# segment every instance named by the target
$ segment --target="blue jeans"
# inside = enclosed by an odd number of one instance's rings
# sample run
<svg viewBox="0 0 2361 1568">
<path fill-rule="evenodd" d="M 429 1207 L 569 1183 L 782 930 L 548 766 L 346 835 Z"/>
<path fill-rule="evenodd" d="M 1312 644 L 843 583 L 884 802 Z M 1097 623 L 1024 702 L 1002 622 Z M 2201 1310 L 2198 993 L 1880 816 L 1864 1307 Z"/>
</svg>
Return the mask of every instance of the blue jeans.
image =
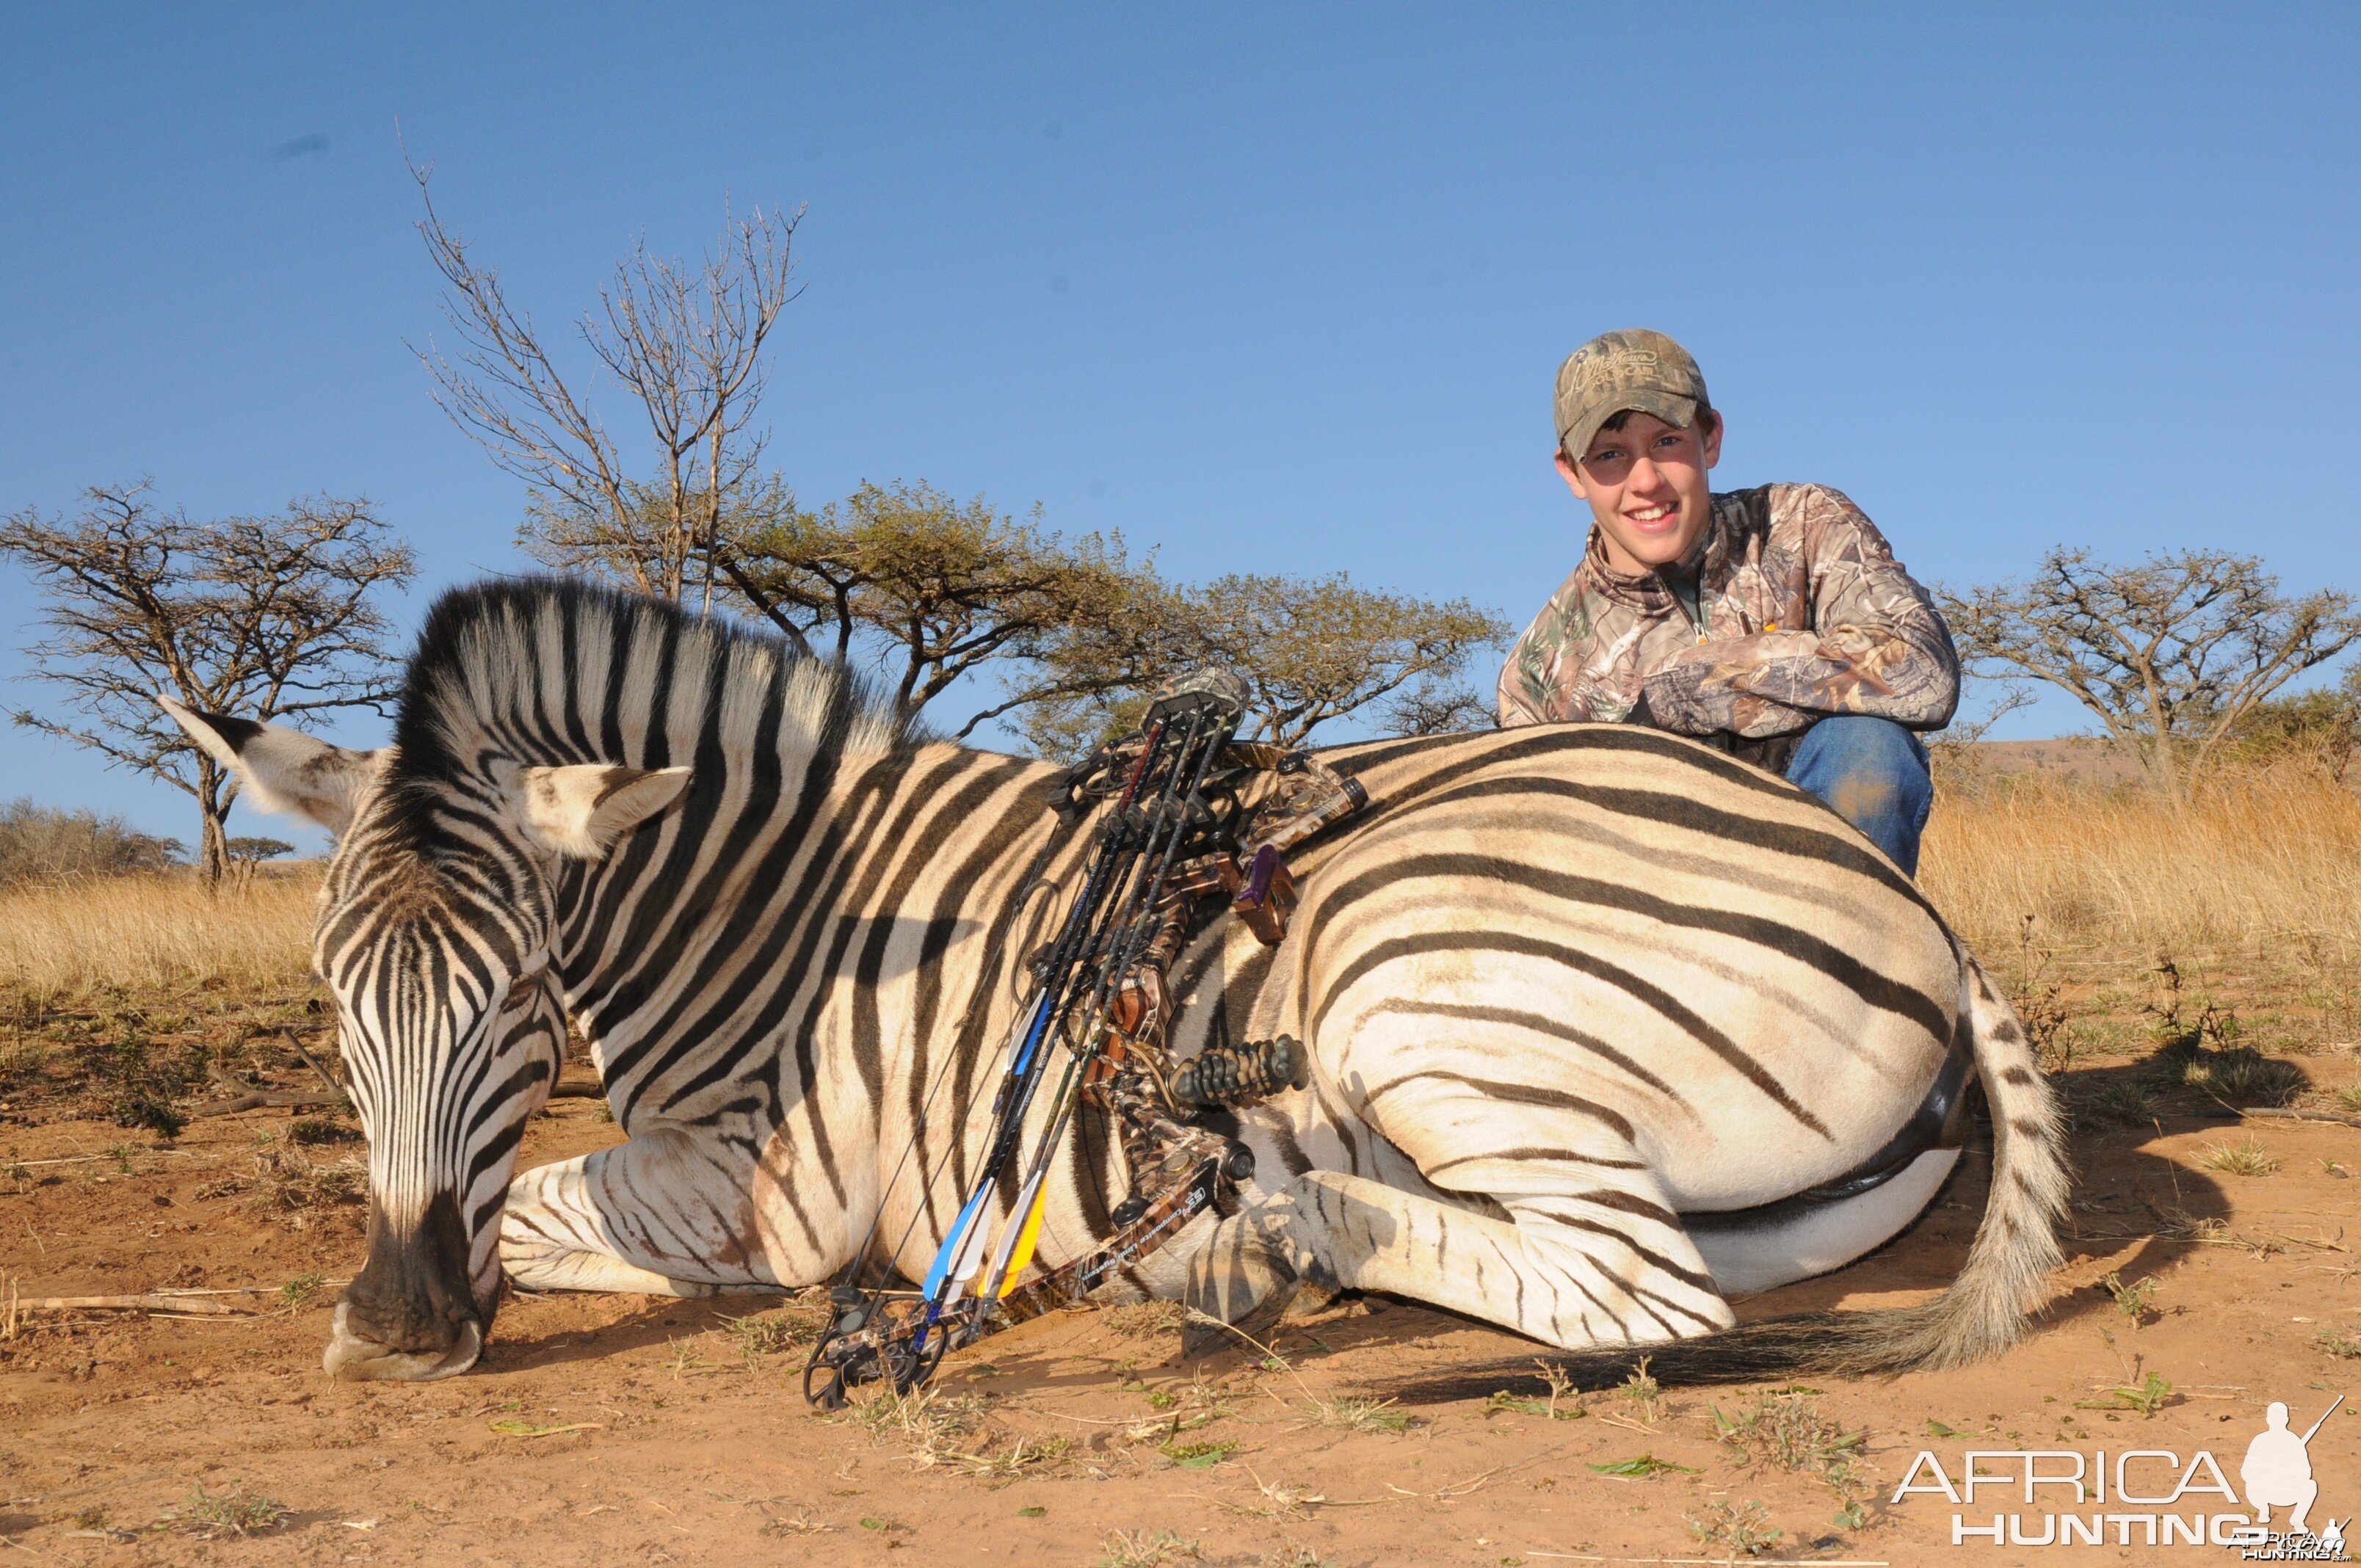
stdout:
<svg viewBox="0 0 2361 1568">
<path fill-rule="evenodd" d="M 1803 736 L 1786 771 L 1788 780 L 1818 797 L 1883 850 L 1905 874 L 1916 878 L 1920 837 L 1929 815 L 1933 795 L 1927 752 L 1915 734 L 1891 720 L 1861 715 L 1836 715 L 1820 719 Z"/>
</svg>

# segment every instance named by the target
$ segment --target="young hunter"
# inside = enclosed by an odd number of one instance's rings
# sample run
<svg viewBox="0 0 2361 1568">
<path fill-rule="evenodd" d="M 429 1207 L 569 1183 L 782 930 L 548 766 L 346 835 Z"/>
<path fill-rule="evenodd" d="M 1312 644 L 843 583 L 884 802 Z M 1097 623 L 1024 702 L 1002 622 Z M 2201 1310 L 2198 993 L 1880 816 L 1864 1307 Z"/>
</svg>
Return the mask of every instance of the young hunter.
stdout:
<svg viewBox="0 0 2361 1568">
<path fill-rule="evenodd" d="M 1565 360 L 1555 382 L 1556 467 L 1592 521 L 1584 559 L 1511 648 L 1498 687 L 1502 727 L 1564 721 L 1635 722 L 1704 740 L 1815 793 L 1913 876 L 1932 794 L 1926 752 L 1916 733 L 1947 724 L 1958 700 L 1958 660 L 1947 626 L 1871 521 L 1839 491 L 1815 485 L 1774 484 L 1718 495 L 1708 488 L 1725 429 L 1694 359 L 1671 338 L 1652 331 L 1614 331 L 1591 340 Z"/>
</svg>

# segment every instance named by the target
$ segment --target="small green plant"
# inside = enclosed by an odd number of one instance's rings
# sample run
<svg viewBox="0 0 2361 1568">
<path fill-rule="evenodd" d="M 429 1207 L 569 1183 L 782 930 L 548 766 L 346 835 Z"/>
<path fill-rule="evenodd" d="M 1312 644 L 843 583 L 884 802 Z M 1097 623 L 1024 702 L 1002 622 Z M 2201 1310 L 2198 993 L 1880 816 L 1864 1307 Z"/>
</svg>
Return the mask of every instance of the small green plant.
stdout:
<svg viewBox="0 0 2361 1568">
<path fill-rule="evenodd" d="M 2203 1168 L 2219 1173 L 2241 1177 L 2264 1177 L 2279 1170 L 2281 1163 L 2252 1134 L 2237 1143 L 2207 1146 L 2197 1162 Z"/>
<path fill-rule="evenodd" d="M 1653 1425 L 1661 1414 L 1661 1385 L 1648 1371 L 1651 1358 L 1642 1357 L 1624 1381 L 1611 1392 L 1631 1403 L 1643 1422 Z"/>
<path fill-rule="evenodd" d="M 1223 1462 L 1240 1445 L 1235 1440 L 1210 1440 L 1184 1444 L 1170 1440 L 1160 1445 L 1158 1450 L 1180 1468 L 1195 1469 L 1209 1468 Z"/>
<path fill-rule="evenodd" d="M 1589 1464 L 1588 1468 L 1599 1474 L 1634 1479 L 1646 1479 L 1666 1470 L 1692 1475 L 1698 1473 L 1695 1468 L 1660 1460 L 1650 1454 L 1644 1453 L 1631 1459 L 1603 1464 Z"/>
<path fill-rule="evenodd" d="M 2136 1410 L 2145 1419 L 2153 1417 L 2174 1396 L 2174 1385 L 2151 1370 L 2137 1386 L 2121 1386 L 2107 1391 L 2109 1401 L 2078 1401 L 2075 1408 L 2103 1410 Z"/>
<path fill-rule="evenodd" d="M 282 1306 L 291 1309 L 297 1307 L 321 1288 L 324 1282 L 324 1276 L 315 1271 L 295 1277 L 281 1287 L 280 1294 Z"/>
<path fill-rule="evenodd" d="M 150 1091 L 135 1089 L 127 1091 L 115 1100 L 112 1107 L 113 1117 L 119 1126 L 147 1128 L 167 1143 L 177 1137 L 186 1125 L 186 1118 L 172 1107 L 169 1100 Z"/>
<path fill-rule="evenodd" d="M 1193 1560 L 1202 1558 L 1201 1543 L 1167 1530 L 1151 1532 L 1115 1531 L 1101 1543 L 1104 1554 L 1099 1568 L 1154 1568 L 1182 1560 Z"/>
<path fill-rule="evenodd" d="M 2115 1310 L 2125 1317 L 2133 1330 L 2136 1331 L 2151 1310 L 2154 1297 L 2161 1286 L 2151 1275 L 2129 1286 L 2124 1282 L 2119 1271 L 2112 1271 L 2098 1283 L 2112 1298 Z"/>
<path fill-rule="evenodd" d="M 801 1342 L 816 1338 L 816 1325 L 804 1319 L 779 1310 L 723 1319 L 725 1330 L 742 1358 L 751 1365 L 763 1357 L 782 1353 Z"/>
<path fill-rule="evenodd" d="M 1741 1505 L 1725 1502 L 1709 1504 L 1703 1509 L 1684 1515 L 1690 1531 L 1703 1548 L 1718 1549 L 1732 1556 L 1756 1556 L 1774 1549 L 1784 1538 L 1784 1532 L 1769 1527 L 1769 1513 L 1763 1503 L 1750 1500 Z"/>
<path fill-rule="evenodd" d="M 1857 1455 L 1867 1439 L 1866 1431 L 1849 1434 L 1818 1409 L 1815 1390 L 1795 1387 L 1767 1391 L 1734 1417 L 1725 1415 L 1717 1404 L 1711 1410 L 1718 1441 L 1737 1451 L 1747 1464 L 1768 1464 L 1787 1471 L 1821 1472 L 1848 1455 Z"/>
<path fill-rule="evenodd" d="M 295 1120 L 289 1128 L 288 1136 L 292 1143 L 313 1146 L 358 1141 L 362 1135 L 359 1129 L 343 1122 L 322 1117 L 308 1117 Z"/>
<path fill-rule="evenodd" d="M 2314 1339 L 2315 1346 L 2331 1356 L 2342 1359 L 2361 1359 L 2361 1338 L 2331 1331 L 2322 1331 Z"/>
<path fill-rule="evenodd" d="M 222 1495 L 208 1494 L 200 1484 L 179 1511 L 174 1524 L 185 1532 L 209 1537 L 224 1533 L 243 1537 L 272 1529 L 289 1511 L 276 1500 L 239 1486 Z"/>
<path fill-rule="evenodd" d="M 2334 1102 L 2340 1111 L 2347 1113 L 2361 1114 L 2361 1084 L 2353 1084 L 2338 1090 L 2334 1097 Z"/>
</svg>

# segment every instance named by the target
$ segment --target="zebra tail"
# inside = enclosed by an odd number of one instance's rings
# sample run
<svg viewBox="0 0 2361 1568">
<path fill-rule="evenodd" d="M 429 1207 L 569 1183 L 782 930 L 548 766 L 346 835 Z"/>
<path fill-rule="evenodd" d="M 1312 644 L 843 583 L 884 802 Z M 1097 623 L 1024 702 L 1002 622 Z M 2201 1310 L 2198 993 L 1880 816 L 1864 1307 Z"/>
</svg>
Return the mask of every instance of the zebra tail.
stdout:
<svg viewBox="0 0 2361 1568">
<path fill-rule="evenodd" d="M 2024 1336 L 2031 1308 L 2048 1273 L 2062 1262 L 2055 1227 L 2064 1213 L 2070 1179 L 2059 1113 L 2020 1023 L 1974 959 L 1961 948 L 1961 986 L 1975 1063 L 1986 1094 L 1995 1139 L 1988 1203 L 1964 1267 L 1943 1295 L 1919 1306 L 1858 1311 L 1822 1311 L 1748 1323 L 1693 1339 L 1541 1358 L 1577 1388 L 1602 1388 L 1622 1382 L 1645 1360 L 1647 1375 L 1663 1384 L 1743 1383 L 1806 1376 L 1871 1376 L 1962 1366 L 2002 1354 Z M 1505 1386 L 1543 1387 L 1529 1360 L 1487 1373 L 1454 1374 L 1397 1387 L 1396 1395 L 1415 1402 L 1480 1397 Z"/>
</svg>

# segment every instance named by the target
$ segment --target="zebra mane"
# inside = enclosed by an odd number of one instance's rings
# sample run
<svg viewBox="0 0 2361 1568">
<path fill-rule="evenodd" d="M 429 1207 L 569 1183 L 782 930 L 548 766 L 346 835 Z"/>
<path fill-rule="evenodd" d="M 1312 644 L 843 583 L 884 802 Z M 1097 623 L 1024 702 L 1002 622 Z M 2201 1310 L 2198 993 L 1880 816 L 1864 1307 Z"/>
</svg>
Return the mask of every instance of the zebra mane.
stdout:
<svg viewBox="0 0 2361 1568">
<path fill-rule="evenodd" d="M 842 665 L 796 651 L 783 639 L 725 620 L 701 618 L 669 602 L 555 576 L 526 576 L 451 589 L 429 610 L 398 699 L 389 795 L 414 804 L 406 811 L 422 849 L 435 835 L 430 820 L 435 784 L 456 784 L 477 774 L 484 756 L 496 752 L 526 766 L 598 762 L 651 768 L 695 762 L 702 756 L 741 762 L 760 749 L 816 758 L 873 754 L 907 747 L 917 739 L 892 704 Z"/>
</svg>

